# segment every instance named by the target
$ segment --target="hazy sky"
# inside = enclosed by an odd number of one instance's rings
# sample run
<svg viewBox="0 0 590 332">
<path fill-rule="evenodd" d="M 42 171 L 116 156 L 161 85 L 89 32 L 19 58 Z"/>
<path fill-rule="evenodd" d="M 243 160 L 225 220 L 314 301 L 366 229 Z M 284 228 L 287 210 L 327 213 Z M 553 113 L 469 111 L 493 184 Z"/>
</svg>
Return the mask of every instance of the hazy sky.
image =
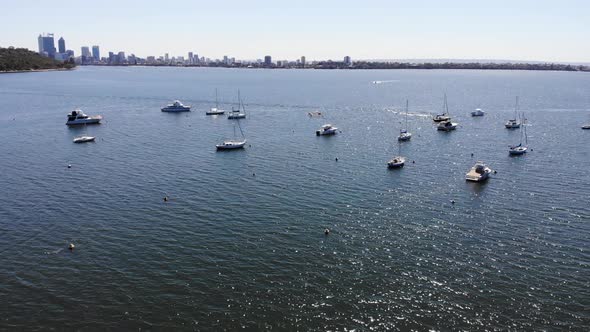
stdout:
<svg viewBox="0 0 590 332">
<path fill-rule="evenodd" d="M 309 59 L 339 59 L 348 54 L 354 59 L 438 59 L 443 58 L 466 59 L 500 59 L 590 62 L 590 0 L 510 0 L 479 1 L 475 0 L 417 0 L 311 1 L 307 0 L 237 1 L 144 0 L 140 1 L 114 0 L 84 1 L 0 0 L 0 46 L 24 47 L 37 50 L 37 36 L 42 32 L 53 32 L 57 38 L 64 36 L 67 48 L 79 55 L 81 46 L 100 45 L 102 54 L 123 51 L 141 56 L 170 54 L 186 56 L 188 50 L 212 58 L 219 58 L 226 54 L 241 59 L 257 59 L 269 54 L 275 59 L 294 59 L 304 55 Z"/>
</svg>

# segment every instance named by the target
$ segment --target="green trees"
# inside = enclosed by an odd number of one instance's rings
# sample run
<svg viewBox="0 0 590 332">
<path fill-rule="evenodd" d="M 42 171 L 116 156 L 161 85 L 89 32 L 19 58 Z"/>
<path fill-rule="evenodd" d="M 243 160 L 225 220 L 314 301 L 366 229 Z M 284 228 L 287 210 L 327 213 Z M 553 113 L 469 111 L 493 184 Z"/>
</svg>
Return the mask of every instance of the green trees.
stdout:
<svg viewBox="0 0 590 332">
<path fill-rule="evenodd" d="M 16 48 L 12 47 L 4 48 L 0 47 L 0 72 L 5 71 L 23 71 L 30 70 L 53 69 L 69 69 L 75 67 L 75 63 L 71 61 L 62 62 L 42 56 L 35 52 L 22 48 Z"/>
</svg>

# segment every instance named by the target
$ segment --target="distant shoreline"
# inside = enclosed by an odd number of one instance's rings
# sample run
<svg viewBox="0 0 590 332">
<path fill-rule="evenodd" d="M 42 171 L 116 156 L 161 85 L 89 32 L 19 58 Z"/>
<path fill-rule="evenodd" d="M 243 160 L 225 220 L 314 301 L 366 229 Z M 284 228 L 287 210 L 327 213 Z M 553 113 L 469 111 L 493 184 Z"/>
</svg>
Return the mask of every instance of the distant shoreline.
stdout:
<svg viewBox="0 0 590 332">
<path fill-rule="evenodd" d="M 40 72 L 59 71 L 69 71 L 74 69 L 76 68 L 50 68 L 48 69 L 36 69 L 24 70 L 4 71 L 0 71 L 0 74 L 23 73 L 29 73 Z"/>
<path fill-rule="evenodd" d="M 333 62 L 321 62 L 316 64 L 303 67 L 299 66 L 282 67 L 276 66 L 269 66 L 246 64 L 224 65 L 217 64 L 201 65 L 181 65 L 153 64 L 87 64 L 81 66 L 116 67 L 162 67 L 185 68 L 217 68 L 240 69 L 271 69 L 286 70 L 293 69 L 326 70 L 389 70 L 409 69 L 426 70 L 510 70 L 533 71 L 556 71 L 579 72 L 590 72 L 590 66 L 547 63 L 540 64 L 526 63 L 419 63 L 388 63 L 360 62 L 356 63 L 352 66 L 345 66 L 341 63 Z"/>
</svg>

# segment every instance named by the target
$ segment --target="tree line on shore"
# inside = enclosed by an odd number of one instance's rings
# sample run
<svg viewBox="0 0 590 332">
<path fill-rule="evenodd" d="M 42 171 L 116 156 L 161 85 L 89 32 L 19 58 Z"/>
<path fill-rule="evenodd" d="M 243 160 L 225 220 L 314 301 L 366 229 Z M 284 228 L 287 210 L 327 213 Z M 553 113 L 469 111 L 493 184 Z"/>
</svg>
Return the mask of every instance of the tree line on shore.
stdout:
<svg viewBox="0 0 590 332">
<path fill-rule="evenodd" d="M 532 70 L 567 71 L 590 71 L 590 66 L 564 64 L 546 63 L 496 63 L 492 62 L 488 63 L 472 62 L 460 63 L 456 62 L 432 63 L 385 62 L 356 61 L 351 67 L 342 62 L 338 62 L 324 61 L 317 64 L 314 68 L 321 69 L 469 69 L 492 70 Z"/>
<path fill-rule="evenodd" d="M 4 48 L 0 47 L 0 72 L 13 71 L 28 71 L 54 69 L 70 69 L 76 67 L 73 59 L 65 62 L 59 61 L 46 57 L 42 56 L 37 53 L 24 48 L 16 48 L 12 47 Z"/>
</svg>

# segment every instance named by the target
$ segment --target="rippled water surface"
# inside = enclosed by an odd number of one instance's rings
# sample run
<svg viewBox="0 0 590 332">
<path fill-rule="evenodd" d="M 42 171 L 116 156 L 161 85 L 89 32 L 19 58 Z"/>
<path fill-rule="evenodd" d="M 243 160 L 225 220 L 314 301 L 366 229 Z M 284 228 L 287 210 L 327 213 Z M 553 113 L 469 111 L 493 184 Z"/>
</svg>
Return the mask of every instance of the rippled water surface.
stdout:
<svg viewBox="0 0 590 332">
<path fill-rule="evenodd" d="M 74 71 L 0 75 L 0 329 L 157 329 L 234 330 L 238 328 L 292 330 L 411 330 L 590 330 L 590 132 L 579 128 L 590 121 L 590 75 L 583 73 L 490 71 L 380 71 L 256 70 L 82 67 Z M 240 122 L 249 143 L 243 151 L 215 152 L 214 144 L 233 136 L 233 122 L 223 117 L 207 117 L 203 112 L 214 104 L 215 88 L 219 89 L 223 108 L 230 109 L 240 88 L 249 118 Z M 509 158 L 507 146 L 519 142 L 519 132 L 503 129 L 503 122 L 513 116 L 514 96 L 518 95 L 527 118 L 530 150 L 525 156 Z M 401 170 L 387 170 L 386 161 L 398 153 L 397 138 L 406 98 L 410 102 L 409 128 L 415 137 L 400 146 L 409 163 Z M 428 114 L 441 110 L 444 92 L 448 97 L 451 114 L 460 125 L 454 133 L 437 132 Z M 104 124 L 75 129 L 65 126 L 66 112 L 78 107 L 90 114 L 103 114 Z M 478 159 L 498 172 L 485 184 L 466 183 L 463 176 Z M 165 114 L 158 109 L 175 98 L 193 106 L 193 113 Z M 328 121 L 342 130 L 334 137 L 315 137 L 314 130 Z M 86 132 L 97 137 L 96 143 L 72 144 L 73 137 Z M 479 106 L 487 112 L 483 118 L 470 118 L 469 112 Z M 322 111 L 324 118 L 309 118 L 307 112 Z M 73 253 L 66 249 L 69 242 L 77 245 Z"/>
</svg>

